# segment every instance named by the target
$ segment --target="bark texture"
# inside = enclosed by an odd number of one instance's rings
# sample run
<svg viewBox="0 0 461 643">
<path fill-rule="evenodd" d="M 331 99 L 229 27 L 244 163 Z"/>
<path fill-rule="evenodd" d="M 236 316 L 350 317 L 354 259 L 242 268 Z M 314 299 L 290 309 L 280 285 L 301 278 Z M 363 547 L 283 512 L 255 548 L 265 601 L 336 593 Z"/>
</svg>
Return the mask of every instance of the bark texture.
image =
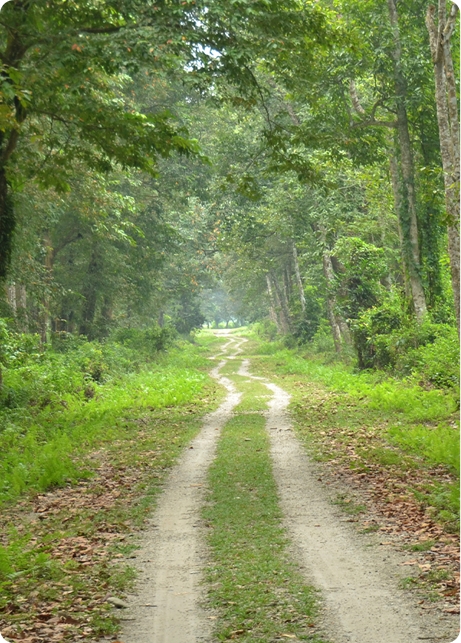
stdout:
<svg viewBox="0 0 461 643">
<path fill-rule="evenodd" d="M 456 83 L 450 44 L 450 39 L 453 32 L 455 22 L 459 9 L 454 3 L 447 17 L 446 0 L 439 0 L 438 9 L 438 24 L 435 23 L 436 6 L 430 5 L 425 19 L 429 35 L 432 59 L 434 66 L 435 89 L 440 145 L 444 177 L 445 191 L 445 200 L 448 223 L 448 250 L 450 259 L 451 277 L 458 328 L 460 331 L 460 238 L 459 232 L 460 222 L 460 207 L 459 203 L 460 195 L 460 144 L 459 137 L 460 133 L 456 89 Z"/>
<path fill-rule="evenodd" d="M 292 249 L 294 265 L 294 269 L 297 287 L 298 287 L 300 303 L 301 305 L 301 309 L 304 315 L 306 308 L 306 302 L 304 293 L 304 289 L 303 285 L 300 271 L 297 251 L 295 243 L 293 241 L 292 245 Z"/>
<path fill-rule="evenodd" d="M 269 308 L 270 318 L 273 323 L 277 326 L 277 329 L 280 333 L 281 329 L 280 324 L 277 313 L 275 299 L 271 279 L 269 273 L 266 273 L 266 280 L 267 288 L 269 299 Z"/>
<path fill-rule="evenodd" d="M 333 337 L 336 353 L 341 352 L 342 343 L 341 340 L 341 329 L 335 313 L 336 301 L 334 297 L 330 292 L 334 282 L 334 271 L 331 259 L 330 252 L 326 249 L 325 249 L 322 256 L 323 264 L 323 270 L 327 285 L 327 309 Z"/>
<path fill-rule="evenodd" d="M 421 277 L 419 244 L 414 175 L 414 166 L 406 106 L 407 90 L 405 78 L 402 70 L 401 53 L 401 46 L 396 0 L 388 0 L 388 7 L 394 42 L 394 48 L 392 53 L 394 70 L 394 82 L 397 118 L 396 126 L 400 155 L 400 171 L 401 175 L 400 188 L 401 195 L 399 212 L 404 244 L 404 259 L 406 264 L 416 317 L 420 322 L 427 312 L 426 300 Z"/>
</svg>

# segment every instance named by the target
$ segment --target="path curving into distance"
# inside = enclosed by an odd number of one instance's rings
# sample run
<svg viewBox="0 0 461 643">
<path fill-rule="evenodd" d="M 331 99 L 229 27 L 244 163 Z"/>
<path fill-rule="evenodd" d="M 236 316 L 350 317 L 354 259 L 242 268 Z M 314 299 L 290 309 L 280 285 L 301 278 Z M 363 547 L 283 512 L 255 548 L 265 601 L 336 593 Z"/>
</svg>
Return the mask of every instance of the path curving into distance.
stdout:
<svg viewBox="0 0 461 643">
<path fill-rule="evenodd" d="M 259 380 L 272 393 L 266 411 L 261 412 L 266 418 L 266 427 L 270 437 L 274 476 L 276 480 L 287 532 L 293 544 L 293 555 L 308 583 L 319 589 L 324 607 L 323 627 L 324 639 L 334 643 L 415 643 L 422 640 L 432 643 L 451 640 L 429 617 L 423 618 L 397 587 L 396 579 L 387 573 L 387 565 L 378 550 L 367 548 L 331 501 L 318 481 L 318 473 L 292 430 L 287 410 L 290 397 L 282 388 L 264 378 L 251 375 L 250 360 L 241 358 L 245 338 L 232 336 L 229 331 L 215 331 L 228 340 L 213 359 L 218 362 L 210 373 L 228 392 L 218 410 L 206 416 L 202 429 L 173 469 L 150 522 L 137 558 L 139 577 L 135 595 L 130 597 L 121 640 L 126 643 L 214 643 L 211 622 L 202 605 L 204 601 L 202 568 L 206 561 L 206 553 L 200 520 L 208 469 L 214 457 L 220 431 L 230 419 L 242 396 L 233 382 L 219 373 L 229 359 L 235 362 L 234 374 L 242 377 L 239 386 L 244 392 L 245 380 Z"/>
<path fill-rule="evenodd" d="M 138 553 L 136 565 L 140 574 L 135 593 L 128 599 L 129 609 L 121 637 L 124 643 L 192 643 L 210 641 L 210 623 L 200 605 L 203 596 L 201 586 L 202 576 L 201 571 L 204 560 L 204 548 L 200 525 L 200 513 L 203 503 L 207 472 L 214 456 L 220 430 L 231 417 L 234 407 L 239 403 L 241 395 L 230 380 L 220 375 L 220 369 L 227 363 L 223 358 L 210 373 L 227 391 L 227 395 L 217 410 L 206 416 L 200 433 L 196 436 L 172 470 L 144 536 L 142 546 Z M 219 359 L 225 355 L 230 360 L 240 353 L 244 338 L 230 337 L 213 359 Z"/>
</svg>

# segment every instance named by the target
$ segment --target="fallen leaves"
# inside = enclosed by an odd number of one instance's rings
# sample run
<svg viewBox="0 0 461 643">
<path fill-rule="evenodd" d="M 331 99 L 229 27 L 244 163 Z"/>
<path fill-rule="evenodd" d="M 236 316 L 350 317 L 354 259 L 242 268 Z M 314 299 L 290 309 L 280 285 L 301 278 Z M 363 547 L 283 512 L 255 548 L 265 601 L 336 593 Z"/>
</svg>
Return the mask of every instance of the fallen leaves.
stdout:
<svg viewBox="0 0 461 643">
<path fill-rule="evenodd" d="M 134 439 L 119 440 L 89 456 L 88 467 L 95 475 L 90 479 L 20 500 L 16 505 L 2 509 L 2 530 L 0 534 L 0 544 L 7 547 L 17 541 L 21 554 L 40 562 L 40 566 L 29 566 L 8 578 L 0 576 L 0 630 L 10 643 L 57 643 L 96 640 L 106 633 L 113 633 L 118 625 L 114 613 L 116 592 L 122 591 L 131 576 L 125 560 L 135 548 L 128 533 L 136 530 L 133 520 L 141 524 L 148 506 L 138 504 L 147 489 L 160 488 L 162 480 L 177 453 L 176 443 L 173 456 L 173 437 L 178 436 L 178 443 L 186 443 L 190 421 L 196 422 L 185 409 L 156 411 L 157 417 L 142 422 L 132 421 Z M 178 417 L 175 429 L 170 429 L 172 412 Z M 152 421 L 160 423 L 160 430 L 153 431 Z M 204 410 L 197 407 L 197 422 Z"/>
<path fill-rule="evenodd" d="M 417 584 L 428 588 L 446 602 L 458 604 L 459 590 L 459 534 L 447 533 L 445 526 L 436 521 L 423 501 L 427 494 L 438 485 L 454 483 L 454 477 L 442 466 L 417 465 L 418 456 L 409 457 L 383 439 L 389 427 L 380 417 L 375 417 L 349 396 L 327 393 L 312 383 L 306 383 L 306 396 L 294 406 L 302 434 L 308 435 L 310 447 L 323 464 L 325 472 L 319 476 L 326 484 L 366 507 L 369 513 L 360 519 L 360 528 L 363 533 L 378 531 L 385 536 L 381 545 L 411 548 L 415 550 L 414 558 L 407 560 L 402 564 L 419 569 Z M 347 512 L 347 500 L 340 503 Z M 423 544 L 430 541 L 430 547 L 425 548 Z M 331 408 L 340 412 L 332 415 Z"/>
</svg>

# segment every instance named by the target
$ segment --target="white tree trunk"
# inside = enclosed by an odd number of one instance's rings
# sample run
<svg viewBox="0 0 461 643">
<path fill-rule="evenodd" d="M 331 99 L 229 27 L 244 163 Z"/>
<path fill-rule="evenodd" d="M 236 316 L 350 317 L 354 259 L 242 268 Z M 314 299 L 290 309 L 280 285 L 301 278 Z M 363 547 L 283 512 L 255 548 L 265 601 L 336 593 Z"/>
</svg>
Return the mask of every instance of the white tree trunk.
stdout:
<svg viewBox="0 0 461 643">
<path fill-rule="evenodd" d="M 298 257 L 296 246 L 294 242 L 292 242 L 292 250 L 294 262 L 294 269 L 295 273 L 296 281 L 298 288 L 301 307 L 303 314 L 305 313 L 306 309 L 306 303 L 301 275 L 299 266 Z"/>
</svg>

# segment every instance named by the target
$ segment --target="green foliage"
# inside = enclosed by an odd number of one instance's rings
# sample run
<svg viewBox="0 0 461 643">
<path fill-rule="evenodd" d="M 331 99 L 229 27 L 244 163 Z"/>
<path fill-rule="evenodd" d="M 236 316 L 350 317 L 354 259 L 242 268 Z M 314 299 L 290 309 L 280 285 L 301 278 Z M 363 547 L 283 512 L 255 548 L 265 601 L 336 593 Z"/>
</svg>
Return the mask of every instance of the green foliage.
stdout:
<svg viewBox="0 0 461 643">
<path fill-rule="evenodd" d="M 357 237 L 346 237 L 338 240 L 334 249 L 335 255 L 342 264 L 341 270 L 336 276 L 338 283 L 336 288 L 341 311 L 347 320 L 356 319 L 361 312 L 376 304 L 381 293 L 380 279 L 385 273 L 385 265 L 383 261 L 383 250 L 365 242 Z"/>
<path fill-rule="evenodd" d="M 316 353 L 333 353 L 335 349 L 334 341 L 331 333 L 331 329 L 328 321 L 323 318 L 320 323 L 318 328 L 311 341 L 310 346 Z"/>
<path fill-rule="evenodd" d="M 17 497 L 29 488 L 42 491 L 86 475 L 85 467 L 76 464 L 75 455 L 100 441 L 110 440 L 113 432 L 117 433 L 123 425 L 123 415 L 132 408 L 161 408 L 185 404 L 194 398 L 204 386 L 206 377 L 197 370 L 205 363 L 198 348 L 186 343 L 171 349 L 169 354 L 162 352 L 166 343 L 171 345 L 172 337 L 171 331 L 155 327 L 141 331 L 120 330 L 119 342 L 114 341 L 99 343 L 61 334 L 54 349 L 39 350 L 37 338 L 6 331 L 3 325 L 3 333 L 7 332 L 8 340 L 4 354 L 5 371 L 0 400 L 0 448 L 2 452 L 0 467 L 0 502 Z"/>
<path fill-rule="evenodd" d="M 307 285 L 304 289 L 305 305 L 305 310 L 302 315 L 298 314 L 298 319 L 294 322 L 293 335 L 300 344 L 313 340 L 320 326 L 324 309 L 324 303 L 317 288 L 311 285 Z"/>
<path fill-rule="evenodd" d="M 392 441 L 397 444 L 414 453 L 422 455 L 430 462 L 436 465 L 445 465 L 451 469 L 459 475 L 460 471 L 460 437 L 457 429 L 442 425 L 432 428 L 422 425 L 410 427 L 403 427 L 395 426 L 389 429 L 389 435 Z"/>
<path fill-rule="evenodd" d="M 278 332 L 276 324 L 272 321 L 266 319 L 252 325 L 252 330 L 256 335 L 258 337 L 267 341 L 272 342 L 277 338 Z"/>
<path fill-rule="evenodd" d="M 360 367 L 365 368 L 392 369 L 402 376 L 409 376 L 423 384 L 434 386 L 439 388 L 456 387 L 459 383 L 459 341 L 456 329 L 448 324 L 436 324 L 427 319 L 420 324 L 405 314 L 399 301 L 395 299 L 388 299 L 385 303 L 365 311 L 351 325 L 357 343 L 360 347 Z"/>
<path fill-rule="evenodd" d="M 35 548 L 30 546 L 31 535 L 20 535 L 13 533 L 10 539 L 12 544 L 5 546 L 0 544 L 0 587 L 6 582 L 10 582 L 21 576 L 27 575 L 33 578 L 40 578 L 44 580 L 53 577 L 53 572 L 56 564 L 51 561 L 48 554 Z"/>
<path fill-rule="evenodd" d="M 120 328 L 114 332 L 110 339 L 136 351 L 140 351 L 147 356 L 154 356 L 158 351 L 163 351 L 170 347 L 176 338 L 176 334 L 174 329 L 170 327 L 162 327 L 154 326 L 150 328 L 143 330 L 132 328 Z"/>
</svg>

